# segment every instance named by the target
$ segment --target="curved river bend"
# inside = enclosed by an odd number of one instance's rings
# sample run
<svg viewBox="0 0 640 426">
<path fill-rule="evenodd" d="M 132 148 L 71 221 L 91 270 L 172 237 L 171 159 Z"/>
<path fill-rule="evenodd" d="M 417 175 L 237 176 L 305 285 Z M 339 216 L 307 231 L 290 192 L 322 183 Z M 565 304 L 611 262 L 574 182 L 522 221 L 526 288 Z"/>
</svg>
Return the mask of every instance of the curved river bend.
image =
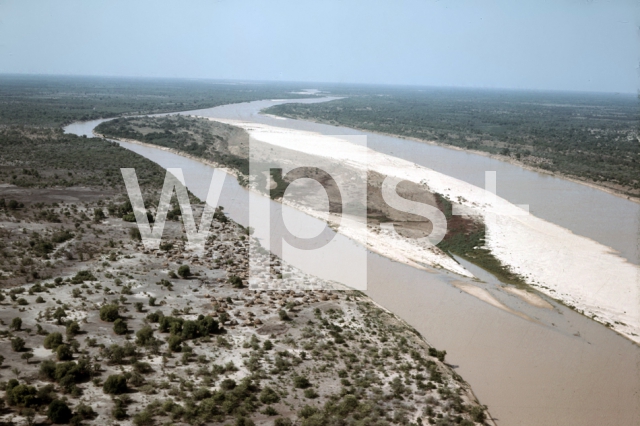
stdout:
<svg viewBox="0 0 640 426">
<path fill-rule="evenodd" d="M 498 425 L 637 425 L 640 418 L 640 348 L 607 328 L 552 301 L 553 309 L 535 308 L 504 292 L 490 283 L 480 284 L 508 307 L 526 314 L 531 321 L 496 308 L 454 287 L 452 283 L 466 280 L 448 272 L 432 273 L 415 269 L 368 252 L 368 296 L 411 324 L 436 347 L 448 350 L 447 360 L 472 387 L 482 403 L 487 404 Z M 637 235 L 640 206 L 623 199 L 586 186 L 529 171 L 485 157 L 445 148 L 367 133 L 369 148 L 404 158 L 482 187 L 484 170 L 498 170 L 498 195 L 514 203 L 528 203 L 534 214 L 615 249 L 632 262 L 638 263 Z M 261 109 L 284 101 L 260 101 L 181 113 L 216 118 L 236 119 L 333 135 L 364 134 L 354 130 L 293 120 L 281 120 L 257 114 Z M 165 167 L 183 168 L 187 185 L 194 194 L 204 200 L 213 171 L 210 166 L 160 149 L 123 142 L 119 144 Z M 220 202 L 232 218 L 242 224 L 248 224 L 248 192 L 228 175 Z M 91 137 L 93 128 L 106 119 L 68 125 L 64 131 Z M 316 220 L 296 211 L 295 216 L 302 221 Z"/>
</svg>

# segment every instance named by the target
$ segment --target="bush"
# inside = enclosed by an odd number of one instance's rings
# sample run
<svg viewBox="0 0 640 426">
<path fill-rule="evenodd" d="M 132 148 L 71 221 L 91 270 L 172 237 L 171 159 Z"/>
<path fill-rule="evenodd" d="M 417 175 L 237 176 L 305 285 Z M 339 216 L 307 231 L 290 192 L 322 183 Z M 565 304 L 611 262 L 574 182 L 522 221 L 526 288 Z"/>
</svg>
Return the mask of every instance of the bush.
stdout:
<svg viewBox="0 0 640 426">
<path fill-rule="evenodd" d="M 275 418 L 274 426 L 293 426 L 293 424 L 291 420 L 287 418 L 277 418 L 276 420 Z"/>
<path fill-rule="evenodd" d="M 304 394 L 305 397 L 310 399 L 314 399 L 318 397 L 320 395 L 313 389 L 305 389 Z"/>
<path fill-rule="evenodd" d="M 80 270 L 82 271 L 77 272 L 75 276 L 71 279 L 71 283 L 74 284 L 80 284 L 86 281 L 97 281 L 97 279 L 90 271 L 84 270 Z"/>
<path fill-rule="evenodd" d="M 22 326 L 22 322 L 21 318 L 17 317 L 13 319 L 11 323 L 10 328 L 16 331 L 20 331 Z"/>
<path fill-rule="evenodd" d="M 25 346 L 25 342 L 22 338 L 18 337 L 14 337 L 16 338 L 11 339 L 11 343 L 12 349 L 16 352 L 20 352 L 24 350 Z"/>
<path fill-rule="evenodd" d="M 168 344 L 169 348 L 172 352 L 179 352 L 181 349 L 182 338 L 179 336 L 175 335 L 171 335 L 168 340 Z"/>
<path fill-rule="evenodd" d="M 35 387 L 26 385 L 22 385 L 15 379 L 11 379 L 7 384 L 5 391 L 6 391 L 5 396 L 7 404 L 11 406 L 28 407 L 37 405 L 37 391 Z"/>
<path fill-rule="evenodd" d="M 57 346 L 56 353 L 57 357 L 59 361 L 67 361 L 72 359 L 73 357 L 73 353 L 69 345 L 64 344 Z"/>
<path fill-rule="evenodd" d="M 58 347 L 58 346 L 63 344 L 63 336 L 58 332 L 54 332 L 47 335 L 44 340 L 44 346 L 46 349 L 50 349 L 54 352 Z"/>
<path fill-rule="evenodd" d="M 253 421 L 251 419 L 244 417 L 240 417 L 236 419 L 235 426 L 253 426 L 255 425 Z"/>
<path fill-rule="evenodd" d="M 187 265 L 183 265 L 179 267 L 177 272 L 180 277 L 185 278 L 187 278 L 192 275 L 191 274 L 190 267 Z"/>
<path fill-rule="evenodd" d="M 484 407 L 480 406 L 475 406 L 471 409 L 470 414 L 473 421 L 481 423 L 485 421 L 486 420 L 486 416 L 484 411 Z"/>
<path fill-rule="evenodd" d="M 127 334 L 128 330 L 128 326 L 127 323 L 120 318 L 119 318 L 115 320 L 113 327 L 113 331 L 118 335 L 123 335 Z"/>
<path fill-rule="evenodd" d="M 142 328 L 136 332 L 136 343 L 141 346 L 144 346 L 150 343 L 154 340 L 154 331 L 149 325 L 142 327 Z"/>
<path fill-rule="evenodd" d="M 72 321 L 67 325 L 66 330 L 66 334 L 68 339 L 71 339 L 80 333 L 80 328 L 79 324 L 75 321 Z"/>
<path fill-rule="evenodd" d="M 282 321 L 288 321 L 291 319 L 288 315 L 286 311 L 281 309 L 278 313 L 279 317 Z"/>
<path fill-rule="evenodd" d="M 153 416 L 149 411 L 145 410 L 144 410 L 134 416 L 133 419 L 133 423 L 137 426 L 148 426 L 153 424 L 154 423 Z"/>
<path fill-rule="evenodd" d="M 93 409 L 92 407 L 83 403 L 79 403 L 81 404 L 77 405 L 75 410 L 76 412 L 81 418 L 86 420 L 93 419 L 97 414 Z"/>
<path fill-rule="evenodd" d="M 130 228 L 129 233 L 130 238 L 136 241 L 140 241 L 142 240 L 140 231 L 139 230 L 137 227 L 132 227 L 134 228 Z M 132 221 L 135 221 L 135 215 L 134 217 L 132 213 L 130 217 L 134 220 L 130 220 Z"/>
<path fill-rule="evenodd" d="M 307 388 L 311 386 L 311 384 L 307 378 L 305 377 L 299 376 L 295 376 L 293 379 L 293 383 L 296 388 L 303 389 Z"/>
<path fill-rule="evenodd" d="M 119 310 L 117 305 L 113 304 L 109 304 L 103 306 L 100 310 L 100 319 L 107 322 L 112 322 L 116 321 L 119 317 Z"/>
<path fill-rule="evenodd" d="M 228 280 L 231 285 L 235 288 L 243 288 L 243 283 L 241 278 L 235 275 L 231 275 Z"/>
<path fill-rule="evenodd" d="M 65 402 L 58 400 L 54 400 L 49 406 L 47 413 L 47 417 L 55 424 L 65 424 L 70 422 L 72 416 L 72 412 Z"/>
<path fill-rule="evenodd" d="M 103 391 L 108 394 L 114 395 L 118 395 L 128 391 L 126 379 L 123 375 L 110 375 L 104 383 L 103 386 Z"/>
<path fill-rule="evenodd" d="M 265 387 L 261 392 L 259 398 L 262 403 L 267 404 L 272 404 L 277 403 L 280 399 L 279 395 L 272 389 L 269 387 Z"/>
</svg>

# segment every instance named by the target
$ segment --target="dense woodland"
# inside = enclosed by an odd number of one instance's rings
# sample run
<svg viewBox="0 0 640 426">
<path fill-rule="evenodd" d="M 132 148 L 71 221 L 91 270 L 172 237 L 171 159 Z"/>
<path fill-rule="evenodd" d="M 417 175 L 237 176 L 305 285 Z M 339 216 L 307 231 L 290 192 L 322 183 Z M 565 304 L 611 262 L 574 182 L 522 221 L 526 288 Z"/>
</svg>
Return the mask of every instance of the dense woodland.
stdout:
<svg viewBox="0 0 640 426">
<path fill-rule="evenodd" d="M 613 94 L 599 94 L 458 89 L 365 87 L 349 90 L 336 87 L 337 93 L 343 92 L 349 97 L 325 103 L 311 104 L 287 104 L 271 107 L 266 112 L 287 117 L 308 120 L 419 139 L 505 156 L 529 166 L 560 173 L 604 185 L 629 195 L 640 196 L 640 153 L 638 100 L 635 95 Z"/>
</svg>

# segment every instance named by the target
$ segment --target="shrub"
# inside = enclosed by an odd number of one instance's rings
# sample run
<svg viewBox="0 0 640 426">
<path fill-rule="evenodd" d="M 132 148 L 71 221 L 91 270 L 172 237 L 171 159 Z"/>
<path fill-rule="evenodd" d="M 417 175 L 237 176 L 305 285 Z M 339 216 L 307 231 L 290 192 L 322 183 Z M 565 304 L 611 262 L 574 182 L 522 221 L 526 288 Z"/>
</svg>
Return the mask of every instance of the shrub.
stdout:
<svg viewBox="0 0 640 426">
<path fill-rule="evenodd" d="M 120 318 L 119 318 L 115 320 L 113 327 L 114 332 L 118 335 L 123 335 L 127 333 L 128 331 L 128 327 L 127 323 Z"/>
<path fill-rule="evenodd" d="M 291 420 L 287 418 L 277 418 L 274 423 L 274 426 L 293 426 L 293 424 Z"/>
<path fill-rule="evenodd" d="M 58 346 L 63 344 L 63 336 L 58 332 L 54 332 L 47 335 L 44 340 L 44 346 L 46 349 L 50 349 L 54 351 L 58 348 Z"/>
<path fill-rule="evenodd" d="M 269 387 L 265 387 L 261 392 L 259 398 L 262 403 L 267 404 L 272 404 L 277 403 L 280 399 L 279 395 L 271 388 Z"/>
<path fill-rule="evenodd" d="M 231 390 L 235 388 L 236 386 L 236 382 L 232 379 L 226 378 L 228 379 L 224 379 L 220 384 L 221 389 L 224 390 Z"/>
<path fill-rule="evenodd" d="M 25 342 L 22 338 L 18 337 L 14 337 L 16 338 L 11 339 L 11 345 L 12 349 L 16 352 L 20 352 L 24 350 L 25 346 Z"/>
<path fill-rule="evenodd" d="M 47 413 L 47 417 L 55 424 L 65 424 L 70 422 L 72 416 L 72 412 L 65 402 L 58 400 L 54 400 L 49 406 Z"/>
<path fill-rule="evenodd" d="M 171 335 L 168 340 L 168 344 L 169 348 L 172 352 L 179 352 L 181 349 L 182 338 L 179 336 L 175 335 Z"/>
<path fill-rule="evenodd" d="M 149 411 L 145 410 L 144 410 L 134 416 L 133 419 L 133 423 L 137 426 L 148 426 L 153 424 L 154 423 L 153 416 Z"/>
<path fill-rule="evenodd" d="M 62 318 L 66 317 L 67 315 L 65 311 L 62 307 L 58 307 L 54 313 L 53 316 L 53 318 L 57 320 L 58 324 L 61 324 L 62 322 Z"/>
<path fill-rule="evenodd" d="M 137 312 L 143 312 L 143 303 L 141 302 L 136 302 L 135 301 L 134 306 Z"/>
<path fill-rule="evenodd" d="M 71 349 L 69 345 L 64 344 L 57 346 L 56 353 L 57 357 L 59 361 L 67 361 L 72 359 L 73 358 L 73 354 Z"/>
<path fill-rule="evenodd" d="M 106 380 L 103 385 L 103 391 L 108 394 L 114 395 L 118 395 L 127 392 L 127 385 L 126 378 L 122 375 L 110 375 Z"/>
<path fill-rule="evenodd" d="M 92 407 L 83 403 L 80 403 L 80 404 L 76 406 L 75 410 L 77 414 L 78 415 L 83 419 L 87 420 L 95 418 L 97 413 L 94 411 Z"/>
<path fill-rule="evenodd" d="M 317 398 L 320 395 L 313 389 L 305 389 L 304 394 L 305 397 L 311 399 Z"/>
<path fill-rule="evenodd" d="M 228 280 L 231 285 L 235 288 L 243 288 L 243 283 L 241 278 L 235 275 L 231 275 Z"/>
<path fill-rule="evenodd" d="M 153 329 L 149 326 L 147 325 L 142 328 L 136 332 L 136 343 L 141 346 L 144 346 L 150 343 L 154 340 L 154 333 Z"/>
<path fill-rule="evenodd" d="M 162 312 L 159 310 L 155 311 L 157 312 L 150 313 L 146 316 L 147 320 L 153 323 L 158 323 L 163 316 Z"/>
<path fill-rule="evenodd" d="M 21 384 L 15 379 L 12 379 L 7 383 L 5 396 L 7 404 L 11 406 L 28 407 L 37 405 L 37 391 L 35 387 Z"/>
<path fill-rule="evenodd" d="M 485 421 L 486 420 L 486 416 L 484 411 L 484 407 L 480 406 L 475 406 L 470 410 L 470 414 L 473 421 L 481 423 Z"/>
<path fill-rule="evenodd" d="M 129 234 L 130 238 L 136 241 L 140 241 L 142 240 L 140 231 L 137 227 L 133 227 L 129 229 Z M 132 213 L 130 217 L 130 218 L 134 219 L 130 221 L 135 221 L 135 215 L 134 217 Z"/>
<path fill-rule="evenodd" d="M 286 311 L 281 309 L 278 313 L 279 317 L 282 321 L 288 321 L 291 319 L 288 315 Z"/>
<path fill-rule="evenodd" d="M 178 271 L 177 272 L 180 277 L 185 278 L 187 278 L 192 275 L 191 274 L 190 267 L 187 265 L 181 265 L 178 269 Z"/>
<path fill-rule="evenodd" d="M 67 325 L 66 330 L 66 334 L 68 339 L 71 339 L 80 333 L 80 328 L 79 324 L 75 321 L 72 321 Z"/>
<path fill-rule="evenodd" d="M 11 323 L 10 328 L 16 331 L 20 331 L 22 326 L 22 322 L 21 318 L 17 317 L 13 319 Z"/>
<path fill-rule="evenodd" d="M 312 385 L 306 377 L 298 376 L 294 376 L 293 381 L 294 387 L 301 389 L 309 388 Z"/>
<path fill-rule="evenodd" d="M 80 284 L 86 281 L 97 281 L 97 279 L 90 271 L 84 270 L 82 270 L 77 272 L 75 276 L 71 279 L 71 283 L 74 284 Z"/>
<path fill-rule="evenodd" d="M 107 322 L 112 322 L 116 321 L 119 317 L 119 313 L 118 306 L 114 304 L 109 304 L 103 306 L 100 310 L 100 319 Z"/>
</svg>

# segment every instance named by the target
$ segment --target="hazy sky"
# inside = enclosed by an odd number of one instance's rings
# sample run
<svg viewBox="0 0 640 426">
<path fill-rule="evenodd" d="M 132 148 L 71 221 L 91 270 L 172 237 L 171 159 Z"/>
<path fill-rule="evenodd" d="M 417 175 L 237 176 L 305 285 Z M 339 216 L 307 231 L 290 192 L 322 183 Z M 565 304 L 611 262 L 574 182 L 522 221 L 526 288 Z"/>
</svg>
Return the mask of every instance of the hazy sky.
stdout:
<svg viewBox="0 0 640 426">
<path fill-rule="evenodd" d="M 637 92 L 639 79 L 638 0 L 597 1 L 555 0 L 466 1 L 284 0 L 253 1 L 247 0 L 174 1 L 64 0 L 52 1 L 0 0 L 0 73 L 28 73 L 303 81 L 374 83 L 628 92 Z"/>
</svg>

